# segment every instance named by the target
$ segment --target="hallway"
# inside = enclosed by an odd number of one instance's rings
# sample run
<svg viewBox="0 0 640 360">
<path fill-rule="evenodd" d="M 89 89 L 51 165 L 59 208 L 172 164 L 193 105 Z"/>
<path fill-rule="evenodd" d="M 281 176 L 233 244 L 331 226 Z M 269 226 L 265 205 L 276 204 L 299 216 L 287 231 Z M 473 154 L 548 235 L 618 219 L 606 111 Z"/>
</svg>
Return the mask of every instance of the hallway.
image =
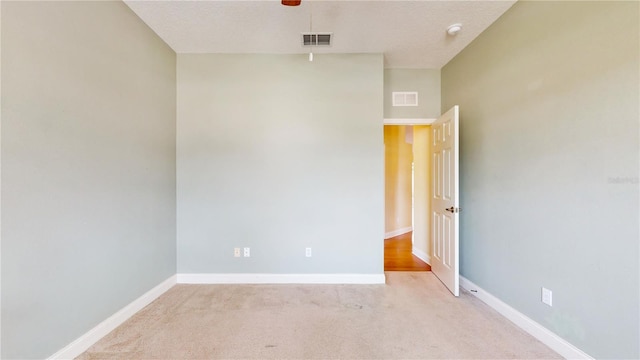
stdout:
<svg viewBox="0 0 640 360">
<path fill-rule="evenodd" d="M 384 258 L 384 271 L 431 271 L 431 267 L 414 255 L 412 253 L 412 232 L 408 232 L 408 233 L 391 238 L 385 239 Z"/>
</svg>

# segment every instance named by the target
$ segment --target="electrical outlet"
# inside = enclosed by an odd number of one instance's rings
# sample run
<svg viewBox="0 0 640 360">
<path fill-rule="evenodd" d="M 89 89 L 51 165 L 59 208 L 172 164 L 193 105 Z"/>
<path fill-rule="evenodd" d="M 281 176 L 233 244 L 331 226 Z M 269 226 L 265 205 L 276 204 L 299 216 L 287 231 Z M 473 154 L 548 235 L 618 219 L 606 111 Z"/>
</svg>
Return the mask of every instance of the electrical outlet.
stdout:
<svg viewBox="0 0 640 360">
<path fill-rule="evenodd" d="M 234 248 L 234 257 L 239 257 L 241 256 L 241 252 L 240 248 Z"/>
<path fill-rule="evenodd" d="M 552 306 L 552 291 L 543 287 L 542 290 L 542 302 L 550 306 Z"/>
<path fill-rule="evenodd" d="M 250 249 L 249 247 L 245 247 L 244 250 L 244 257 L 250 257 Z"/>
<path fill-rule="evenodd" d="M 308 257 L 312 257 L 312 249 L 309 247 L 308 246 L 305 250 L 305 256 Z"/>
</svg>

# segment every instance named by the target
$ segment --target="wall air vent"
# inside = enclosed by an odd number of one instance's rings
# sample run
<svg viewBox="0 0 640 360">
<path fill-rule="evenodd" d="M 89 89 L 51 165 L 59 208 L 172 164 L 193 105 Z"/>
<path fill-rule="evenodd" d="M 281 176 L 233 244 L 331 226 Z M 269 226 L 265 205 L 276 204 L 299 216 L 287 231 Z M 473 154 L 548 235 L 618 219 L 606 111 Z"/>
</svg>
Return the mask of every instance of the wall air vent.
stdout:
<svg viewBox="0 0 640 360">
<path fill-rule="evenodd" d="M 396 107 L 397 106 L 418 106 L 418 92 L 392 92 L 392 106 Z"/>
<path fill-rule="evenodd" d="M 332 33 L 302 33 L 302 40 L 303 46 L 331 46 Z"/>
</svg>

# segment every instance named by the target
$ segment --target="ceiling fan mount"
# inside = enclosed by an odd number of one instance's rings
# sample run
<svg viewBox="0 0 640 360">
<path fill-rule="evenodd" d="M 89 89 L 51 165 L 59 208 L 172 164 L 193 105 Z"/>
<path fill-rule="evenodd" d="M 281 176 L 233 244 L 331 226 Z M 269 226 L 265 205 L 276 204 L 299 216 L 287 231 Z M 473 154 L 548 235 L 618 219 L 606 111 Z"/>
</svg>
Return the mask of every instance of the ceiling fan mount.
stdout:
<svg viewBox="0 0 640 360">
<path fill-rule="evenodd" d="M 289 6 L 298 6 L 301 4 L 301 0 L 281 0 L 282 5 Z"/>
</svg>

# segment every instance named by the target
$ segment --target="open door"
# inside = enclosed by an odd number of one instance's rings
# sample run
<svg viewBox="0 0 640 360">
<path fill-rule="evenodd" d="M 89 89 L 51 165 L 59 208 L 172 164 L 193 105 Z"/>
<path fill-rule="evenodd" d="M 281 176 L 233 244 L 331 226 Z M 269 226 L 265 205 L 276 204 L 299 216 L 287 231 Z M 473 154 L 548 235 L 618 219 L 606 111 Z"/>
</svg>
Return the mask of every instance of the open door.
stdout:
<svg viewBox="0 0 640 360">
<path fill-rule="evenodd" d="M 433 255 L 431 261 L 432 271 L 440 280 L 455 296 L 459 296 L 459 156 L 459 112 L 457 104 L 432 124 L 432 137 L 433 141 L 432 148 L 433 183 L 432 200 L 432 249 Z"/>
</svg>

